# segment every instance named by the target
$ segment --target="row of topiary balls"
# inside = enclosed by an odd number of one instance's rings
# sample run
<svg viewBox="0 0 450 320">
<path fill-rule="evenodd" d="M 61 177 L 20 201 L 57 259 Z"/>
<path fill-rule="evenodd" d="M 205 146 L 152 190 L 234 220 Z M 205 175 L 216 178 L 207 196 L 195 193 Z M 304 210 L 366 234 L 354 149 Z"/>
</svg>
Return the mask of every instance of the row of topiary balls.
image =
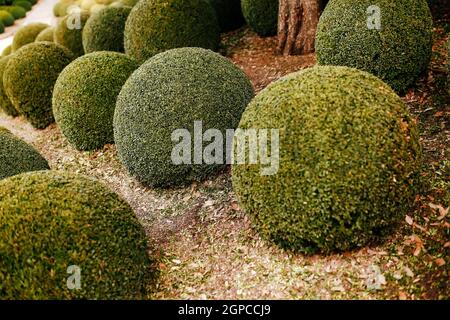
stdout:
<svg viewBox="0 0 450 320">
<path fill-rule="evenodd" d="M 164 45 L 155 52 L 157 46 L 139 48 L 135 40 L 133 50 L 126 55 L 115 52 L 96 52 L 85 55 L 72 62 L 71 54 L 66 48 L 50 42 L 40 42 L 27 45 L 13 54 L 6 66 L 3 77 L 6 93 L 18 110 L 35 124 L 46 123 L 53 114 L 62 132 L 75 147 L 82 150 L 96 149 L 109 142 L 115 141 L 119 157 L 130 173 L 148 186 L 180 185 L 206 178 L 222 169 L 222 164 L 175 165 L 172 161 L 172 133 L 177 129 L 185 129 L 194 134 L 193 122 L 202 120 L 203 130 L 217 129 L 225 136 L 227 129 L 280 129 L 279 172 L 269 176 L 261 176 L 259 164 L 233 165 L 232 176 L 235 191 L 245 211 L 250 214 L 260 234 L 284 247 L 305 252 L 345 250 L 379 240 L 391 231 L 409 208 L 416 192 L 421 156 L 417 129 L 403 102 L 389 86 L 371 74 L 347 67 L 319 66 L 286 76 L 270 85 L 254 98 L 252 85 L 244 73 L 229 60 L 209 50 L 198 48 L 179 48 L 166 51 Z M 32 215 L 32 208 L 20 205 L 20 199 L 46 197 L 45 193 L 34 189 L 55 185 L 62 188 L 68 178 L 55 173 L 49 173 L 50 178 L 42 179 L 43 173 L 37 173 L 35 180 L 44 180 L 43 184 L 35 183 L 19 192 L 17 182 L 34 178 L 33 174 L 5 179 L 4 198 L 19 194 L 11 206 L 2 206 L 3 216 L 8 219 L 19 210 Z M 149 14 L 142 8 L 155 6 L 164 15 L 158 1 L 141 0 L 132 10 L 125 26 L 125 48 L 127 44 L 127 26 L 139 21 L 136 25 L 148 25 Z M 411 0 L 410 6 L 417 5 L 418 18 L 424 20 L 422 28 L 430 28 L 428 7 Z M 179 10 L 194 10 L 193 1 L 171 0 L 187 5 Z M 14 223 L 0 239 L 7 239 L 18 227 Z M 390 10 L 395 19 L 398 11 L 390 1 L 383 10 Z M 51 208 L 56 215 L 65 211 L 56 203 Z M 13 261 L 5 270 L 15 268 Z M 190 154 L 197 152 L 192 144 Z M 91 17 L 101 16 L 103 10 Z M 424 55 L 429 57 L 430 46 Z M 431 43 L 428 38 L 420 41 Z M 147 54 L 149 58 L 140 64 Z M 27 277 L 37 276 L 31 272 Z M 424 29 L 422 34 L 431 34 Z"/>
<path fill-rule="evenodd" d="M 26 12 L 30 11 L 33 5 L 36 4 L 37 0 L 0 0 L 0 33 L 4 33 L 5 27 L 11 26 L 14 24 L 16 19 L 20 19 L 26 17 Z"/>
</svg>

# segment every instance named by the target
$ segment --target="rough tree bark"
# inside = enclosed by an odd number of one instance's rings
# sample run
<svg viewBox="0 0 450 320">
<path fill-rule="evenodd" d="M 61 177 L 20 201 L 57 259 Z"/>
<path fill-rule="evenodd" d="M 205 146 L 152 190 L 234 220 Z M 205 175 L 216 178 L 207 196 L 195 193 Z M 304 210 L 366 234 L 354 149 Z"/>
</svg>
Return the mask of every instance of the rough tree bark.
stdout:
<svg viewBox="0 0 450 320">
<path fill-rule="evenodd" d="M 278 29 L 278 53 L 284 55 L 294 55 L 305 54 L 314 52 L 314 48 L 315 36 L 320 13 L 320 0 L 280 0 L 279 8 Z"/>
</svg>

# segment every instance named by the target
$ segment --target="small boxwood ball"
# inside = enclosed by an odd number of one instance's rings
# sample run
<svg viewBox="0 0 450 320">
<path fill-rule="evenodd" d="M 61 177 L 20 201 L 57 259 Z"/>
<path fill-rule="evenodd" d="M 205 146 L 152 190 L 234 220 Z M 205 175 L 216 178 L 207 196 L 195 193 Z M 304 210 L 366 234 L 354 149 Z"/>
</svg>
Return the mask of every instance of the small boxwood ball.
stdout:
<svg viewBox="0 0 450 320">
<path fill-rule="evenodd" d="M 54 39 L 55 43 L 59 44 L 67 48 L 74 53 L 76 57 L 83 55 L 84 53 L 82 41 L 82 32 L 85 25 L 89 17 L 89 13 L 85 11 L 81 11 L 80 13 L 72 14 L 66 16 L 58 22 L 54 32 Z"/>
<path fill-rule="evenodd" d="M 20 19 L 25 17 L 26 15 L 26 10 L 21 7 L 17 6 L 0 6 L 0 10 L 3 10 L 8 12 L 12 14 L 15 19 Z"/>
<path fill-rule="evenodd" d="M 4 71 L 9 60 L 11 56 L 5 56 L 7 57 L 2 57 L 0 60 L 0 110 L 1 110 L 8 115 L 14 117 L 18 116 L 18 113 L 14 106 L 13 106 L 4 89 L 3 82 L 3 77 Z"/>
<path fill-rule="evenodd" d="M 158 53 L 174 48 L 185 47 L 200 47 L 215 50 L 219 43 L 220 31 L 217 18 L 213 8 L 210 3 L 204 0 L 140 0 L 133 8 L 126 22 L 124 36 L 124 44 L 126 54 L 131 56 L 141 63 Z"/>
<path fill-rule="evenodd" d="M 432 42 L 432 20 L 430 11 L 425 0 L 400 0 L 396 1 L 386 0 L 377 1 L 375 9 L 367 13 L 368 8 L 375 3 L 370 0 L 338 0 L 329 2 L 320 18 L 316 39 L 317 62 L 322 65 L 339 65 L 357 68 L 372 73 L 386 82 L 398 93 L 402 93 L 415 82 L 422 72 L 426 70 L 430 61 Z"/>
<path fill-rule="evenodd" d="M 244 25 L 245 21 L 242 13 L 240 0 L 208 0 L 212 5 L 217 15 L 221 32 L 225 32 L 229 31 L 234 30 Z"/>
<path fill-rule="evenodd" d="M 47 161 L 31 146 L 22 140 L 16 137 L 10 132 L 7 129 L 0 127 L 0 180 L 15 175 L 26 172 L 44 170 L 50 169 L 49 168 Z M 2 205 L 3 207 L 3 202 L 1 200 Z"/>
<path fill-rule="evenodd" d="M 53 112 L 57 123 L 70 143 L 80 150 L 91 150 L 99 148 L 108 143 L 114 142 L 113 127 L 113 119 L 117 96 L 126 80 L 139 65 L 135 60 L 121 53 L 101 51 L 85 55 L 77 59 L 67 66 L 60 75 L 55 85 L 53 96 Z"/>
<path fill-rule="evenodd" d="M 44 23 L 30 23 L 30 24 L 20 27 L 14 36 L 12 44 L 12 52 L 16 51 L 23 46 L 30 43 L 34 42 L 38 34 L 43 30 L 49 27 L 49 25 Z"/>
<path fill-rule="evenodd" d="M 0 10 L 0 20 L 3 22 L 4 26 L 10 26 L 14 24 L 15 20 L 12 14 L 6 11 L 2 10 Z"/>
<path fill-rule="evenodd" d="M 0 181 L 0 255 L 8 259 L 0 259 L 0 276 L 2 280 L 0 299 L 139 299 L 146 297 L 145 287 L 151 275 L 146 238 L 144 231 L 129 205 L 101 183 L 88 177 L 70 173 L 46 171 L 39 171 L 19 175 Z M 80 275 L 79 282 L 75 279 L 74 275 Z"/>
<path fill-rule="evenodd" d="M 2 57 L 4 57 L 10 55 L 12 50 L 12 46 L 10 45 L 8 45 L 2 52 Z"/>
<path fill-rule="evenodd" d="M 242 0 L 241 3 L 242 10 L 244 17 L 251 29 L 255 31 L 258 35 L 263 36 L 271 36 L 277 34 L 278 14 L 279 0 Z"/>
<path fill-rule="evenodd" d="M 53 42 L 54 38 L 54 27 L 48 27 L 40 32 L 37 37 L 36 36 L 35 42 L 44 41 Z"/>
<path fill-rule="evenodd" d="M 111 51 L 124 52 L 124 36 L 123 34 L 127 18 L 131 10 L 131 7 L 108 7 L 93 15 L 88 19 L 82 33 L 83 46 L 86 53 L 97 51 Z"/>
<path fill-rule="evenodd" d="M 26 11 L 30 11 L 32 7 L 31 3 L 30 3 L 27 1 L 14 1 L 13 4 L 17 6 L 22 7 Z"/>
<path fill-rule="evenodd" d="M 317 251 L 328 252 L 336 250 L 346 250 L 380 240 L 392 230 L 408 211 L 414 199 L 420 170 L 421 154 L 418 132 L 405 105 L 389 86 L 369 73 L 346 67 L 320 66 L 289 75 L 270 85 L 254 98 L 246 110 L 239 125 L 240 129 L 279 129 L 279 168 L 268 175 L 262 175 L 261 169 L 267 165 L 251 164 L 233 164 L 232 177 L 234 189 L 242 206 L 251 217 L 256 228 L 263 237 L 271 240 L 283 247 L 309 253 Z M 275 150 L 275 146 L 268 137 L 268 149 Z M 235 149 L 238 141 L 235 135 Z M 248 143 L 245 147 L 248 155 Z"/>
<path fill-rule="evenodd" d="M 68 49 L 54 43 L 48 42 L 36 42 L 25 46 L 15 53 L 8 62 L 3 77 L 3 83 L 5 91 L 7 95 L 18 112 L 26 117 L 29 122 L 36 128 L 44 128 L 54 122 L 52 110 L 52 94 L 54 85 L 59 74 L 73 59 L 73 55 Z"/>
<path fill-rule="evenodd" d="M 188 131 L 194 141 L 194 122 L 201 121 L 203 130 L 216 129 L 220 131 L 225 142 L 226 129 L 232 129 L 237 126 L 242 113 L 253 95 L 252 85 L 244 73 L 229 60 L 209 50 L 198 48 L 177 48 L 157 55 L 150 59 L 134 72 L 124 85 L 118 97 L 114 118 L 114 136 L 120 160 L 127 168 L 131 174 L 147 185 L 156 186 L 181 185 L 194 180 L 201 180 L 223 168 L 221 163 L 207 164 L 200 159 L 201 163 L 193 158 L 196 152 L 203 153 L 185 138 L 183 142 L 189 149 L 175 154 L 189 158 L 182 164 L 177 164 L 172 161 L 172 153 L 178 143 L 172 141 L 172 133 L 178 129 Z M 220 150 L 216 150 L 224 162 L 226 146 L 223 146 L 223 154 L 219 154 Z M 211 142 L 204 142 L 203 147 L 208 146 Z M 187 156 L 190 151 L 191 156 Z"/>
</svg>

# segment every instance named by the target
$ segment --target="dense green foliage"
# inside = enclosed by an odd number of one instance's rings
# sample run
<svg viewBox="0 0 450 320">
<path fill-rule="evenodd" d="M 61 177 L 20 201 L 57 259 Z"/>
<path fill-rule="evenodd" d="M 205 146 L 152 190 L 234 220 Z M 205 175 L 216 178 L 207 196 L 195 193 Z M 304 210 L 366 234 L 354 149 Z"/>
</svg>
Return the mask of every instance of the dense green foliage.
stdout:
<svg viewBox="0 0 450 320">
<path fill-rule="evenodd" d="M 4 10 L 0 10 L 0 21 L 2 21 L 5 27 L 6 26 L 10 26 L 14 24 L 15 20 L 14 16 L 10 13 L 9 12 Z"/>
<path fill-rule="evenodd" d="M 279 0 L 241 0 L 242 11 L 244 16 L 248 24 L 255 32 L 261 36 L 269 36 L 277 34 L 278 12 Z"/>
<path fill-rule="evenodd" d="M 16 109 L 20 114 L 25 116 L 32 125 L 37 128 L 44 128 L 54 121 L 51 103 L 53 88 L 59 74 L 63 69 L 73 58 L 73 54 L 67 49 L 54 43 L 46 42 L 36 42 L 25 46 L 15 53 L 8 62 L 3 77 L 3 83 L 5 91 Z"/>
<path fill-rule="evenodd" d="M 232 175 L 234 189 L 243 208 L 251 216 L 255 226 L 262 236 L 273 241 L 283 247 L 308 252 L 321 251 L 346 250 L 379 240 L 391 232 L 405 216 L 414 200 L 417 190 L 421 156 L 418 131 L 404 103 L 386 84 L 369 73 L 345 67 L 319 66 L 286 76 L 267 87 L 248 106 L 239 125 L 240 129 L 279 129 L 279 169 L 274 175 L 261 175 L 261 169 L 267 165 L 253 164 L 238 164 L 233 166 Z M 269 151 L 277 147 L 269 141 Z"/>
<path fill-rule="evenodd" d="M 177 143 L 172 141 L 172 132 L 177 129 L 187 129 L 192 136 L 195 121 L 202 121 L 203 130 L 218 129 L 225 137 L 225 130 L 235 128 L 238 124 L 242 113 L 253 95 L 252 85 L 244 73 L 229 60 L 209 50 L 198 48 L 180 48 L 167 51 L 151 58 L 132 74 L 123 87 L 118 97 L 114 118 L 114 135 L 119 157 L 131 174 L 147 185 L 158 186 L 176 185 L 205 178 L 223 168 L 223 164 L 188 164 L 173 164 L 172 159 L 172 152 Z M 192 156 L 195 152 L 194 143 L 188 147 Z M 225 155 L 221 154 L 223 161 L 225 163 Z M 204 146 L 210 144 L 205 141 Z M 196 151 L 201 153 L 203 149 Z"/>
<path fill-rule="evenodd" d="M 10 100 L 6 94 L 3 84 L 3 75 L 7 64 L 11 56 L 5 56 L 0 59 L 0 109 L 8 115 L 13 117 L 18 116 L 18 112 L 17 111 L 12 104 Z"/>
<path fill-rule="evenodd" d="M 138 66 L 137 62 L 121 53 L 101 51 L 85 55 L 77 59 L 64 69 L 56 82 L 53 95 L 53 111 L 57 124 L 70 143 L 80 150 L 91 150 L 99 148 L 108 143 L 114 142 L 113 127 L 113 119 L 117 96 L 126 80 Z"/>
<path fill-rule="evenodd" d="M 241 0 L 208 0 L 212 5 L 217 15 L 219 24 L 220 26 L 221 32 L 225 32 L 233 30 L 238 28 L 242 26 L 245 22 L 242 12 L 241 7 Z"/>
<path fill-rule="evenodd" d="M 76 57 L 84 55 L 84 51 L 82 41 L 82 32 L 85 25 L 89 17 L 89 12 L 81 11 L 79 15 L 79 20 L 74 19 L 71 15 L 66 16 L 59 21 L 54 31 L 54 39 L 55 43 L 59 44 L 67 48 L 74 53 Z"/>
<path fill-rule="evenodd" d="M 22 7 L 24 10 L 29 11 L 32 9 L 32 5 L 30 2 L 26 1 L 23 1 L 24 0 L 20 1 L 15 1 L 13 4 L 16 6 Z"/>
<path fill-rule="evenodd" d="M 158 53 L 174 48 L 183 47 L 200 47 L 215 50 L 219 43 L 219 34 L 220 30 L 215 12 L 210 3 L 205 0 L 141 0 L 133 8 L 126 22 L 124 35 L 125 37 L 125 52 L 141 63 Z"/>
<path fill-rule="evenodd" d="M 3 51 L 1 55 L 3 57 L 10 55 L 12 50 L 12 46 L 10 45 L 6 47 Z"/>
<path fill-rule="evenodd" d="M 326 65 L 339 65 L 353 67 L 372 73 L 386 82 L 397 92 L 402 93 L 417 80 L 420 74 L 426 70 L 430 61 L 432 40 L 432 19 L 426 0 L 380 0 L 375 3 L 380 9 L 380 30 L 367 27 L 371 16 L 376 16 L 376 12 L 367 13 L 368 7 L 375 4 L 372 0 L 336 0 L 329 3 L 321 16 L 317 31 L 316 44 L 317 59 L 319 64 Z M 368 25 L 375 27 L 374 23 Z"/>
<path fill-rule="evenodd" d="M 145 233 L 129 205 L 98 181 L 77 174 L 47 171 L 40 171 L 19 175 L 0 181 L 0 241 L 0 299 L 137 299 L 145 297 L 145 287 L 148 283 L 150 272 Z M 77 284 L 69 278 L 77 273 L 69 266 L 78 266 L 80 273 L 80 289 L 70 290 L 67 284 Z"/>
<path fill-rule="evenodd" d="M 87 21 L 82 34 L 83 46 L 86 53 L 97 51 L 111 51 L 124 52 L 124 33 L 125 23 L 131 10 L 131 7 L 108 7 L 91 16 Z"/>
<path fill-rule="evenodd" d="M 36 42 L 41 41 L 46 41 L 53 42 L 54 38 L 54 27 L 48 27 L 40 32 L 37 36 L 35 40 Z"/>
<path fill-rule="evenodd" d="M 1 127 L 0 128 L 0 180 L 12 176 L 22 173 L 32 171 L 47 170 L 49 167 L 47 162 L 34 148 L 15 136 L 11 132 Z M 4 281 L 0 276 L 0 280 Z M 0 293 L 1 291 L 1 284 L 0 286 Z M 0 199 L 0 201 L 4 199 Z"/>
<path fill-rule="evenodd" d="M 14 52 L 21 48 L 23 46 L 30 43 L 34 42 L 38 34 L 43 30 L 49 27 L 49 25 L 44 23 L 30 23 L 30 24 L 20 27 L 14 36 L 12 44 L 12 51 Z"/>
<path fill-rule="evenodd" d="M 0 6 L 0 10 L 6 11 L 10 13 L 16 19 L 20 19 L 25 17 L 26 15 L 26 11 L 22 7 L 16 6 Z"/>
</svg>

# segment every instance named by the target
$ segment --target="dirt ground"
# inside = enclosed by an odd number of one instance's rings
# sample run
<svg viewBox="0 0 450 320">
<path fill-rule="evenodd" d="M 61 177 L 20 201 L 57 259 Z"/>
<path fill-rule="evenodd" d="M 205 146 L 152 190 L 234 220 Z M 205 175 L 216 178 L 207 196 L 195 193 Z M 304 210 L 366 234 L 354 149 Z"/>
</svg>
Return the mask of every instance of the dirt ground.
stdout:
<svg viewBox="0 0 450 320">
<path fill-rule="evenodd" d="M 114 144 L 94 152 L 80 152 L 71 147 L 54 124 L 44 130 L 35 130 L 21 118 L 12 119 L 0 113 L 0 124 L 36 147 L 49 162 L 52 170 L 70 170 L 96 177 L 108 185 L 130 203 L 146 231 L 159 275 L 157 283 L 151 285 L 152 298 L 161 299 L 402 299 L 448 299 L 450 270 L 448 258 L 450 225 L 448 221 L 450 163 L 449 157 L 450 133 L 448 120 L 450 115 L 449 98 L 446 87 L 446 29 L 436 27 L 433 60 L 430 70 L 404 98 L 419 125 L 425 160 L 423 169 L 424 191 L 417 196 L 414 209 L 405 217 L 405 221 L 396 233 L 382 245 L 339 254 L 306 256 L 283 250 L 260 239 L 236 201 L 230 181 L 229 170 L 212 179 L 183 188 L 153 189 L 145 187 L 129 176 L 118 160 Z M 244 27 L 223 37 L 222 51 L 247 73 L 258 91 L 271 82 L 288 73 L 312 66 L 315 62 L 314 55 L 294 57 L 279 57 L 274 54 L 276 38 L 261 39 Z"/>
</svg>

